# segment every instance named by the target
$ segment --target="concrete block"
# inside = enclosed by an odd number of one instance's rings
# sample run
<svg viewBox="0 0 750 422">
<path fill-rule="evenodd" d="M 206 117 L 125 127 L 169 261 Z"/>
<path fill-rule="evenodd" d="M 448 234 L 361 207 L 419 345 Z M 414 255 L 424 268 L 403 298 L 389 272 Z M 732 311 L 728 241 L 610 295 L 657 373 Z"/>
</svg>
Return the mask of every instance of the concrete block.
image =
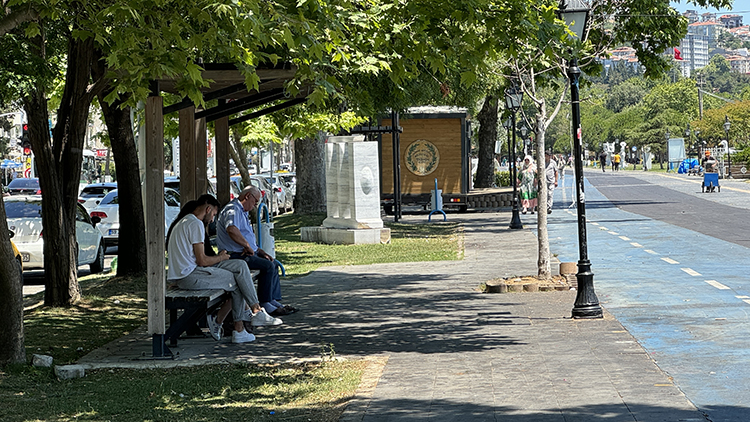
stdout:
<svg viewBox="0 0 750 422">
<path fill-rule="evenodd" d="M 53 358 L 54 357 L 46 355 L 34 354 L 32 356 L 32 365 L 35 367 L 51 367 L 53 363 Z"/>
<path fill-rule="evenodd" d="M 577 263 L 573 262 L 561 262 L 560 265 L 559 270 L 559 275 L 576 274 L 577 272 Z"/>
<path fill-rule="evenodd" d="M 66 380 L 70 379 L 81 378 L 85 376 L 85 368 L 81 365 L 64 365 L 60 366 L 55 366 L 55 375 L 61 380 Z"/>
<path fill-rule="evenodd" d="M 327 244 L 376 244 L 381 243 L 386 244 L 390 242 L 391 234 L 389 228 L 371 229 L 343 229 L 318 226 L 319 227 L 305 227 L 301 228 L 301 240 L 304 242 L 315 242 Z"/>
</svg>

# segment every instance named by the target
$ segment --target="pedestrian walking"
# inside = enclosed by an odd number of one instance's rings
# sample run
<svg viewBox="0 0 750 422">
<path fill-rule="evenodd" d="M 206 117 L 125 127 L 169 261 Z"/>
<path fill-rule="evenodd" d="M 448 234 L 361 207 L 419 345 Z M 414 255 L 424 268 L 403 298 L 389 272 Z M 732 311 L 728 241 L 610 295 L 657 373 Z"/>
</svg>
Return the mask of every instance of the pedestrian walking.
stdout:
<svg viewBox="0 0 750 422">
<path fill-rule="evenodd" d="M 602 151 L 599 156 L 599 158 L 601 166 L 603 172 L 605 172 L 606 163 L 607 155 L 606 151 Z"/>
<path fill-rule="evenodd" d="M 535 166 L 533 164 L 533 160 L 531 156 L 527 155 L 524 159 L 522 168 L 518 175 L 517 185 L 519 186 L 522 205 L 523 206 L 522 213 L 525 215 L 528 209 L 533 215 L 537 206 L 538 184 L 538 180 Z"/>
</svg>

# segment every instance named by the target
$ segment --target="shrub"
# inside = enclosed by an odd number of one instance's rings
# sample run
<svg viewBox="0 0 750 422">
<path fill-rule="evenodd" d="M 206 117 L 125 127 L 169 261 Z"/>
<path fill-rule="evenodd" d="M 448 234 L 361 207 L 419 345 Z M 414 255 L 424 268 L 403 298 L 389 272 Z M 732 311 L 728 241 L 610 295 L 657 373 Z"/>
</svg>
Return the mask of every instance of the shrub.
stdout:
<svg viewBox="0 0 750 422">
<path fill-rule="evenodd" d="M 506 171 L 501 171 L 503 172 L 495 172 L 495 185 L 499 187 L 503 187 L 510 186 L 511 184 L 510 172 Z"/>
</svg>

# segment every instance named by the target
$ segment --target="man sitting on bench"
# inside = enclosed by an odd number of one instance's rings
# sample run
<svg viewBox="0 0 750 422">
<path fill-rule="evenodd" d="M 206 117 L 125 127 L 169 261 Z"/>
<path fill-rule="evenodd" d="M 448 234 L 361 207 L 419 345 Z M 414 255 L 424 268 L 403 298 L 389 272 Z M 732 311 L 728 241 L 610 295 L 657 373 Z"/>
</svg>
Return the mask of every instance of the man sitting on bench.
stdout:
<svg viewBox="0 0 750 422">
<path fill-rule="evenodd" d="M 232 334 L 232 343 L 243 343 L 255 340 L 255 336 L 245 330 L 243 321 L 250 321 L 253 326 L 270 325 L 281 325 L 282 321 L 269 315 L 259 304 L 250 271 L 243 260 L 230 260 L 226 251 L 221 251 L 215 256 L 206 256 L 204 249 L 205 226 L 213 220 L 219 209 L 219 202 L 212 195 L 203 195 L 197 200 L 188 202 L 170 227 L 167 237 L 167 249 L 169 256 L 169 265 L 167 279 L 176 283 L 178 287 L 188 290 L 222 289 L 231 293 L 234 318 L 234 330 Z M 209 327 L 215 339 L 214 331 L 221 330 L 221 325 L 209 317 Z M 245 311 L 245 302 L 251 309 Z"/>
<path fill-rule="evenodd" d="M 281 304 L 281 290 L 277 264 L 271 256 L 258 247 L 252 226 L 246 214 L 259 203 L 262 194 L 257 187 L 251 186 L 244 188 L 239 196 L 232 200 L 222 209 L 217 218 L 217 243 L 219 248 L 227 251 L 232 259 L 243 259 L 250 270 L 259 270 L 257 294 L 262 307 L 271 315 L 275 317 L 287 315 L 295 312 L 296 308 Z"/>
</svg>

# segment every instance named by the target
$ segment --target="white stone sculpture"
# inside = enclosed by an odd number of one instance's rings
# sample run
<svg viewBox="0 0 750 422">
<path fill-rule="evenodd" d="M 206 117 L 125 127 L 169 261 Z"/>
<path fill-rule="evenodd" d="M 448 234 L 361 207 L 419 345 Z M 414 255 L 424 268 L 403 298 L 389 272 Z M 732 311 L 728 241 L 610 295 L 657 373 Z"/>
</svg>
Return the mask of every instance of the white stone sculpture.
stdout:
<svg viewBox="0 0 750 422">
<path fill-rule="evenodd" d="M 377 142 L 363 142 L 364 136 L 338 136 L 328 138 L 326 146 L 326 186 L 327 216 L 321 227 L 302 227 L 302 240 L 326 243 L 353 244 L 390 242 L 390 230 L 384 227 L 380 214 L 380 201 L 378 147 Z"/>
</svg>

